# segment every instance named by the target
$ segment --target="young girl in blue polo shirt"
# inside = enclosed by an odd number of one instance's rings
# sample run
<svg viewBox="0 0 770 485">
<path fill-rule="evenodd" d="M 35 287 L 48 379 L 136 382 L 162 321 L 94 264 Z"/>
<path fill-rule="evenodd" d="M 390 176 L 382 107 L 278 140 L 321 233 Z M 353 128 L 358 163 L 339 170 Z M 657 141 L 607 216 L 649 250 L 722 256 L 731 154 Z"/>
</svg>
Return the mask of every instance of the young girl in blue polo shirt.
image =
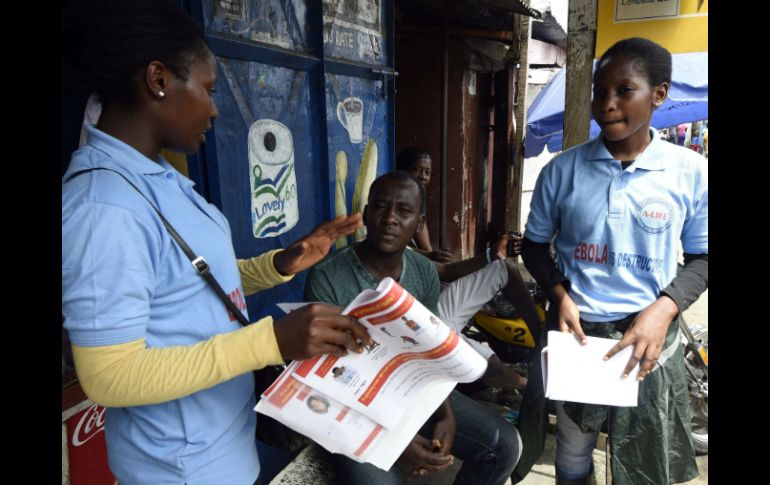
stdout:
<svg viewBox="0 0 770 485">
<path fill-rule="evenodd" d="M 217 62 L 205 43 L 201 29 L 170 0 L 98 1 L 69 2 L 64 12 L 65 79 L 96 95 L 104 108 L 96 126 L 87 126 L 88 142 L 74 153 L 62 186 L 62 309 L 81 386 L 93 401 L 107 407 L 105 431 L 110 469 L 122 485 L 164 483 L 253 485 L 260 470 L 255 441 L 256 424 L 254 370 L 289 359 L 363 351 L 360 343 L 373 344 L 364 327 L 331 305 L 313 305 L 293 312 L 274 323 L 270 316 L 243 328 L 207 283 L 198 275 L 153 208 L 154 204 L 197 255 L 205 258 L 215 279 L 242 312 L 246 314 L 245 295 L 283 282 L 322 259 L 337 238 L 350 234 L 361 225 L 360 214 L 321 224 L 309 235 L 286 248 L 245 260 L 236 260 L 229 225 L 221 212 L 195 192 L 191 183 L 159 155 L 166 148 L 191 154 L 197 152 L 218 112 L 213 100 Z"/>
<path fill-rule="evenodd" d="M 677 338 L 679 316 L 707 287 L 708 261 L 708 183 L 706 159 L 691 150 L 662 141 L 650 122 L 654 111 L 666 99 L 671 83 L 671 54 L 648 39 L 634 38 L 616 42 L 599 60 L 594 75 L 592 115 L 601 128 L 601 136 L 556 156 L 541 172 L 535 188 L 522 249 L 523 262 L 554 302 L 551 324 L 583 341 L 589 335 L 620 340 L 605 358 L 609 358 L 623 348 L 633 346 L 633 354 L 623 373 L 628 375 L 637 363 L 641 364 L 638 407 L 626 408 L 557 402 L 557 484 L 587 484 L 597 432 L 605 422 L 610 438 L 613 483 L 623 484 L 662 484 L 683 482 L 698 475 L 690 435 L 689 403 L 682 350 Z M 530 376 L 520 419 L 524 427 L 531 404 L 543 395 L 541 378 Z M 680 240 L 684 250 L 684 269 L 677 275 L 677 248 Z M 523 455 L 517 475 L 522 477 L 534 460 Z M 522 430 L 525 454 L 532 435 Z M 553 238 L 556 261 L 547 252 Z M 538 454 L 541 449 L 536 439 L 530 451 Z"/>
</svg>

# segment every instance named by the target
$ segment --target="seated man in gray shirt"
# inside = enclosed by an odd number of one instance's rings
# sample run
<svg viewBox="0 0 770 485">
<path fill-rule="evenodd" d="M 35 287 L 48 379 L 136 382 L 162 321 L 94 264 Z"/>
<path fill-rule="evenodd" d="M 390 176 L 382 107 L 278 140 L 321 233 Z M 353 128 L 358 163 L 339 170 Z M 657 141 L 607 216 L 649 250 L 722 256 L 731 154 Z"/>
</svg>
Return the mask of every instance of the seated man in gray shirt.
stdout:
<svg viewBox="0 0 770 485">
<path fill-rule="evenodd" d="M 390 172 L 376 179 L 371 187 L 364 217 L 367 230 L 366 239 L 337 253 L 315 267 L 308 276 L 305 289 L 305 300 L 325 302 L 345 306 L 363 290 L 376 287 L 383 278 L 390 277 L 397 281 L 429 310 L 436 315 L 440 285 L 437 272 L 430 260 L 413 251 L 406 251 L 406 245 L 425 221 L 423 189 L 411 175 L 403 172 Z M 464 461 L 454 483 L 467 484 L 485 483 L 502 485 L 510 475 L 521 453 L 520 439 L 516 428 L 485 406 L 453 391 L 415 437 L 397 461 L 407 472 L 425 474 L 445 469 L 452 463 L 454 455 Z M 341 455 L 334 454 L 332 461 L 342 483 L 380 485 L 401 483 L 396 465 L 387 473 L 367 463 L 359 463 Z"/>
</svg>

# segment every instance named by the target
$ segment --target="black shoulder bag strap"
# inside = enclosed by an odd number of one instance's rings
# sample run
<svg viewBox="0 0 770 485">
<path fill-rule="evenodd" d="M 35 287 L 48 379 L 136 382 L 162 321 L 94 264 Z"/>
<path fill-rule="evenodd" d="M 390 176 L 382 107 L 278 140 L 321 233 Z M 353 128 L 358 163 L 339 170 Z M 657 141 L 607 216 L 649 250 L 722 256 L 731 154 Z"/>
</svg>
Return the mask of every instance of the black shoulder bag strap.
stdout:
<svg viewBox="0 0 770 485">
<path fill-rule="evenodd" d="M 75 173 L 69 178 L 73 178 L 83 173 L 95 170 L 111 171 L 119 175 L 141 195 L 145 198 L 158 215 L 169 233 L 189 259 L 197 273 L 208 283 L 225 305 L 239 321 L 245 327 L 249 322 L 226 294 L 211 273 L 208 264 L 202 256 L 197 256 L 155 206 L 129 179 L 119 172 L 105 168 L 90 168 Z M 264 415 L 259 418 L 255 437 L 274 447 L 288 451 L 297 451 L 311 442 L 309 439 L 268 416 Z M 284 366 L 270 366 L 254 371 L 256 396 L 259 397 L 269 385 L 273 383 L 285 368 Z"/>
<path fill-rule="evenodd" d="M 110 171 L 119 175 L 142 196 L 157 213 L 168 232 L 177 243 L 191 262 L 194 269 L 211 287 L 217 295 L 242 325 L 249 325 L 248 321 L 224 291 L 213 276 L 205 259 L 201 256 L 196 256 L 195 254 L 182 238 L 161 213 L 159 210 L 140 189 L 121 173 L 117 171 L 105 168 L 92 168 L 73 173 L 70 179 L 87 172 L 98 170 Z"/>
</svg>

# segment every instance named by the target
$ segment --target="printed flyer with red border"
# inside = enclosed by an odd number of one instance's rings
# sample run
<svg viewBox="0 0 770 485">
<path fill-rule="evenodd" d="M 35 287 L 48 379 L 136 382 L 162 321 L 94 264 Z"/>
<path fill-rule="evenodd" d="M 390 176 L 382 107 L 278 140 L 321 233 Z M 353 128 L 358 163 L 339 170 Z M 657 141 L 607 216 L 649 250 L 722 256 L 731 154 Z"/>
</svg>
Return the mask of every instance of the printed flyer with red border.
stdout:
<svg viewBox="0 0 770 485">
<path fill-rule="evenodd" d="M 343 454 L 359 462 L 368 462 L 384 470 L 390 468 L 420 428 L 447 397 L 458 382 L 473 382 L 486 371 L 486 360 L 444 323 L 391 278 L 386 278 L 374 289 L 366 289 L 341 312 L 356 317 L 367 329 L 376 343 L 361 354 L 350 353 L 343 357 L 326 355 L 302 361 L 292 362 L 275 382 L 264 393 L 255 410 L 274 418 L 291 428 L 309 437 L 331 452 Z"/>
</svg>

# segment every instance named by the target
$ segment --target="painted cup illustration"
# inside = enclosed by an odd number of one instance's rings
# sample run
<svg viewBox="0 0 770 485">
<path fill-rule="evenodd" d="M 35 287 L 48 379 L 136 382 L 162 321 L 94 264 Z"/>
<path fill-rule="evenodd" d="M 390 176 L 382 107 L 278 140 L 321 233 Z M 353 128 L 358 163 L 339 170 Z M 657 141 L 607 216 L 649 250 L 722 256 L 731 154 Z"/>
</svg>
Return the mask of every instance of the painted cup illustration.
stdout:
<svg viewBox="0 0 770 485">
<path fill-rule="evenodd" d="M 295 226 L 299 218 L 297 200 L 297 192 L 294 162 L 293 138 L 290 130 L 280 122 L 268 119 L 254 121 L 249 130 L 248 139 L 248 151 L 250 172 L 251 200 L 251 211 L 254 238 L 264 238 L 277 236 L 290 230 Z"/>
<path fill-rule="evenodd" d="M 348 131 L 350 142 L 354 144 L 361 143 L 362 139 L 363 107 L 363 102 L 358 97 L 350 97 L 337 104 L 337 116 L 341 124 Z"/>
</svg>

